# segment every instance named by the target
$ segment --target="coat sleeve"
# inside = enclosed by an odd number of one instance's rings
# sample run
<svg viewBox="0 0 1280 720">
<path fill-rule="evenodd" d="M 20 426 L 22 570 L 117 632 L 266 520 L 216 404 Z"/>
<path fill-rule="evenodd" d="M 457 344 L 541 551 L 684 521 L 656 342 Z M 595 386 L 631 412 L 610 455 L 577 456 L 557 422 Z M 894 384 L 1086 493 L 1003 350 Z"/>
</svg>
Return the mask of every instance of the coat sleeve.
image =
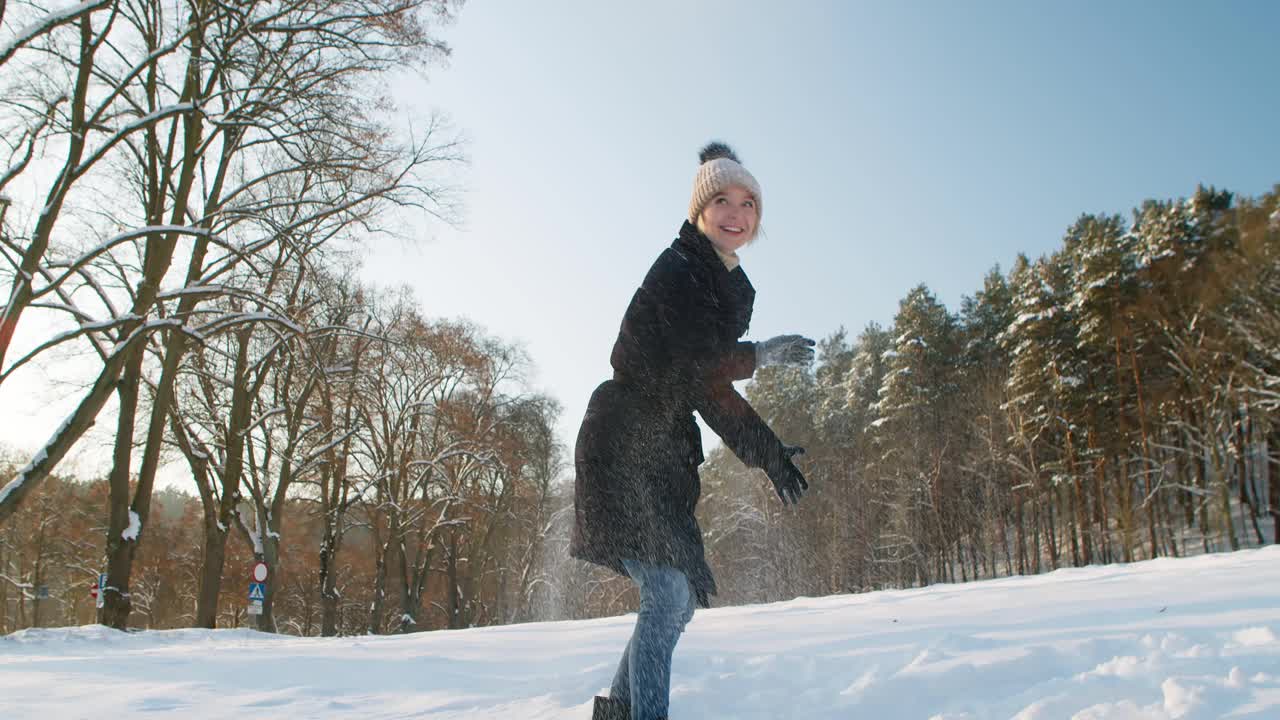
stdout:
<svg viewBox="0 0 1280 720">
<path fill-rule="evenodd" d="M 709 384 L 696 399 L 695 408 L 707 423 L 743 463 L 750 467 L 761 468 L 771 474 L 783 458 L 783 446 L 775 434 L 729 382 Z"/>
<path fill-rule="evenodd" d="M 733 387 L 732 381 L 750 378 L 755 370 L 754 344 L 747 342 L 721 342 L 719 328 L 715 325 L 716 309 L 709 305 L 711 296 L 686 266 L 667 270 L 674 277 L 658 285 L 671 291 L 664 306 L 675 311 L 665 322 L 669 352 L 686 377 L 693 394 L 692 403 L 694 408 L 740 460 L 748 466 L 772 470 L 784 456 L 782 443 L 753 408 Z"/>
</svg>

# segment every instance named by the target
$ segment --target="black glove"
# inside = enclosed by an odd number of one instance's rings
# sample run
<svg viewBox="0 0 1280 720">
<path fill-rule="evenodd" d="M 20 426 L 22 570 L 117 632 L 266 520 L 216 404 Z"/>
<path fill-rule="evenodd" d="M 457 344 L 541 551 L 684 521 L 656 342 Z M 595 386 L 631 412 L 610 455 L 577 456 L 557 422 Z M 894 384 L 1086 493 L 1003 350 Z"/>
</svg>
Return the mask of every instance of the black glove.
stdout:
<svg viewBox="0 0 1280 720">
<path fill-rule="evenodd" d="M 755 347 L 757 367 L 765 367 L 775 365 L 807 366 L 813 363 L 815 354 L 814 349 L 815 342 L 800 335 L 780 335 L 765 341 L 755 343 Z"/>
<path fill-rule="evenodd" d="M 808 489 L 808 484 L 803 475 L 792 461 L 792 457 L 804 453 L 804 449 L 797 446 L 784 446 L 782 455 L 779 462 L 769 469 L 768 475 L 773 484 L 778 495 L 784 504 L 797 504 L 804 491 Z"/>
</svg>

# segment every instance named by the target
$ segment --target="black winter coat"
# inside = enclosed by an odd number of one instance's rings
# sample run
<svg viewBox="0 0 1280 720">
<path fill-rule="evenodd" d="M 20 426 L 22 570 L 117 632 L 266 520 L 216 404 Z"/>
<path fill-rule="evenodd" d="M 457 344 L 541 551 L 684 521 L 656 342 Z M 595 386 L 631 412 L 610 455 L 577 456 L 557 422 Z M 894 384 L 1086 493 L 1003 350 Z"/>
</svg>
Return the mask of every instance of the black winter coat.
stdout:
<svg viewBox="0 0 1280 720">
<path fill-rule="evenodd" d="M 672 566 L 686 573 L 704 608 L 717 586 L 708 566 L 695 510 L 701 490 L 697 467 L 704 460 L 699 430 L 692 413 L 696 411 L 746 465 L 772 471 L 785 461 L 781 442 L 731 384 L 750 377 L 756 368 L 753 344 L 739 341 L 749 327 L 755 292 L 741 267 L 729 272 L 706 237 L 687 221 L 675 242 L 658 257 L 628 306 L 610 359 L 615 376 L 593 391 L 577 440 L 575 452 L 575 521 L 570 550 L 573 557 L 605 566 L 625 575 L 621 561 L 628 559 Z"/>
</svg>

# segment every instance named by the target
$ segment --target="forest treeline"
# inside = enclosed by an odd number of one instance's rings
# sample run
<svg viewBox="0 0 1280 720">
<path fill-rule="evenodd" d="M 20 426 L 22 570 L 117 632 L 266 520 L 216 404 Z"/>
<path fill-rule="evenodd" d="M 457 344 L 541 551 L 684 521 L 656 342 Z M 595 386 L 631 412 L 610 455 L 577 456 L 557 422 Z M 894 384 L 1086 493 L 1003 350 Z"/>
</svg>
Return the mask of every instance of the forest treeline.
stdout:
<svg viewBox="0 0 1280 720">
<path fill-rule="evenodd" d="M 1189 199 L 1147 202 L 1130 218 L 1084 215 L 1066 233 L 1060 250 L 1034 261 L 1019 256 L 1007 274 L 994 269 L 953 314 L 922 285 L 907 293 L 890 328 L 872 323 L 854 338 L 840 330 L 825 339 L 814 371 L 763 370 L 747 388 L 750 399 L 784 439 L 807 447 L 802 462 L 813 488 L 797 508 L 782 508 L 763 477 L 718 447 L 702 469 L 704 493 L 699 512 L 725 604 L 963 581 L 1076 566 L 1230 550 L 1275 541 L 1280 505 L 1280 192 L 1248 199 L 1201 187 Z M 461 323 L 428 323 L 406 295 L 367 294 L 332 280 L 314 290 L 327 327 L 349 327 L 332 313 L 363 318 L 360 332 L 324 333 L 318 345 L 281 343 L 274 333 L 249 334 L 246 346 L 227 335 L 217 353 L 191 355 L 180 374 L 167 443 L 197 479 L 199 494 L 163 493 L 137 551 L 130 627 L 253 626 L 300 634 L 379 633 L 595 616 L 635 609 L 631 583 L 567 557 L 572 479 L 564 444 L 555 438 L 556 402 L 518 389 L 519 353 Z M 103 564 L 109 483 L 50 479 L 0 531 L 2 629 L 94 621 L 88 588 Z M 268 614 L 246 616 L 249 566 L 261 559 L 272 567 Z M 228 448 L 239 452 L 239 485 L 227 486 Z M 235 411 L 237 388 L 255 388 L 242 411 Z M 210 552 L 210 536 L 222 543 L 221 559 Z"/>
<path fill-rule="evenodd" d="M 812 488 L 796 509 L 778 505 L 766 480 L 719 447 L 702 468 L 703 494 L 700 516 L 725 603 L 758 602 L 1043 572 L 1066 567 L 1231 550 L 1275 541 L 1280 532 L 1280 194 L 1280 186 L 1255 199 L 1200 186 L 1186 199 L 1146 201 L 1128 217 L 1085 214 L 1066 230 L 1059 249 L 1035 261 L 1020 255 L 1006 274 L 995 267 L 956 312 L 946 308 L 924 284 L 907 292 L 890 327 L 872 323 L 853 337 L 842 329 L 823 340 L 815 373 L 773 368 L 756 374 L 747 396 L 786 442 L 807 448 L 801 462 Z M 624 611 L 636 602 L 625 582 L 570 564 L 562 572 L 578 575 L 561 601 L 575 616 Z"/>
<path fill-rule="evenodd" d="M 853 339 L 840 332 L 823 342 L 823 363 L 814 375 L 782 371 L 758 378 L 750 397 L 786 438 L 808 447 L 806 469 L 815 482 L 811 506 L 792 513 L 759 501 L 763 489 L 728 458 L 718 457 L 708 475 L 712 551 L 720 567 L 734 568 L 731 596 L 738 600 L 912 586 L 1237 548 L 1276 539 L 1280 516 L 1280 214 L 1276 192 L 1237 201 L 1231 193 L 1200 187 L 1188 199 L 1145 202 L 1131 216 L 1083 215 L 1066 232 L 1059 250 L 1034 261 L 1019 256 L 1006 275 L 995 269 L 955 313 L 946 309 L 924 285 L 907 293 L 890 328 L 871 324 Z"/>
</svg>

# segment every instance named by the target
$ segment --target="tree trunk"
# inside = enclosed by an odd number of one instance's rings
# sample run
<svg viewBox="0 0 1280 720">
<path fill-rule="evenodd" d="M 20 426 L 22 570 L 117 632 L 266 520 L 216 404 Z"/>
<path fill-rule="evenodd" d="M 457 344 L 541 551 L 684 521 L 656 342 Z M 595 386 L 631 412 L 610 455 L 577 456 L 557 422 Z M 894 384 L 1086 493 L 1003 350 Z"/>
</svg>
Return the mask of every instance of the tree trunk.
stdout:
<svg viewBox="0 0 1280 720">
<path fill-rule="evenodd" d="M 32 576 L 32 587 L 35 591 L 33 594 L 32 627 L 41 628 L 41 619 L 42 599 L 38 590 L 44 582 L 45 536 L 46 523 L 40 521 L 36 542 L 36 554 Z"/>
<path fill-rule="evenodd" d="M 453 629 L 459 629 L 463 627 L 460 616 L 461 612 L 461 603 L 459 595 L 459 580 L 457 562 L 457 546 L 456 539 L 451 532 L 447 554 L 446 563 L 448 628 Z"/>
<path fill-rule="evenodd" d="M 221 492 L 219 498 L 201 493 L 205 511 L 205 536 L 203 561 L 197 611 L 197 627 L 214 628 L 216 623 L 217 604 L 225 561 L 225 546 L 240 498 L 240 486 L 244 467 L 245 433 L 251 421 L 252 399 L 247 380 L 248 351 L 252 326 L 239 333 L 239 341 L 233 376 L 239 380 L 233 392 L 225 439 L 225 463 L 220 480 Z"/>
<path fill-rule="evenodd" d="M 1150 556 L 1154 558 L 1160 556 L 1154 504 L 1154 492 L 1151 480 L 1150 467 L 1153 461 L 1147 430 L 1145 404 L 1143 398 L 1143 390 L 1134 347 L 1135 340 L 1130 335 L 1129 355 L 1135 386 L 1135 393 L 1143 452 L 1142 461 L 1143 484 L 1145 491 L 1143 506 L 1146 512 L 1150 546 Z"/>
<path fill-rule="evenodd" d="M 1102 458 L 1093 463 L 1093 470 L 1092 474 L 1094 490 L 1093 495 L 1093 524 L 1097 527 L 1098 537 L 1097 547 L 1100 554 L 1100 561 L 1103 565 L 1113 561 L 1113 553 L 1111 547 L 1110 528 L 1109 518 L 1107 512 L 1107 504 L 1105 478 L 1105 462 Z M 1092 448 L 1092 439 L 1089 444 Z"/>
<path fill-rule="evenodd" d="M 153 399 L 138 480 L 129 506 L 138 519 L 139 533 L 131 542 L 125 542 L 118 553 L 112 553 L 108 544 L 108 578 L 121 577 L 124 583 L 121 587 L 128 588 L 133 562 L 144 532 L 149 522 L 149 514 L 155 478 L 160 462 L 166 420 L 170 414 L 179 363 L 186 349 L 183 333 L 174 331 L 167 337 L 160 379 Z M 187 285 L 194 284 L 199 278 L 209 239 L 202 236 L 196 240 L 188 267 Z M 103 624 L 123 630 L 130 610 L 112 610 L 109 597 L 104 612 Z M 179 301 L 178 316 L 185 317 L 193 310 L 197 301 L 195 295 L 186 295 Z M 130 369 L 140 376 L 143 351 L 139 344 L 136 362 Z M 135 388 L 133 405 L 137 404 Z M 222 177 L 221 172 L 217 181 L 220 185 Z M 121 436 L 117 433 L 117 446 Z M 113 508 L 115 502 L 113 485 Z"/>
<path fill-rule="evenodd" d="M 340 446 L 328 448 L 329 461 L 322 465 L 322 498 L 325 521 L 325 534 L 322 547 L 321 584 L 322 608 L 322 634 L 327 637 L 337 635 L 340 616 L 336 564 L 345 533 L 345 515 L 349 505 L 348 495 L 349 483 L 347 468 L 351 453 L 354 418 L 356 411 L 357 392 L 348 386 L 342 396 L 343 416 L 341 431 L 347 434 Z M 320 387 L 322 407 L 328 420 L 329 431 L 336 434 L 339 430 L 334 420 L 335 408 L 332 385 L 323 382 Z M 353 376 L 360 374 L 364 348 L 368 342 L 357 339 L 351 347 L 350 365 Z M 329 345 L 332 360 L 336 360 L 337 344 Z M 372 319 L 367 318 L 362 329 L 366 331 Z"/>
<path fill-rule="evenodd" d="M 1004 552 L 1004 556 L 1006 563 L 1006 575 L 1011 576 L 1015 574 L 1013 558 L 1009 546 L 1009 542 L 1008 523 L 1006 514 L 1002 512 L 1000 523 L 1000 544 Z"/>
<path fill-rule="evenodd" d="M 417 621 L 417 613 L 413 603 L 415 581 L 412 573 L 407 549 L 402 539 L 398 544 L 397 561 L 396 565 L 399 584 L 399 605 L 400 615 L 396 622 L 396 634 L 407 634 L 413 631 Z"/>
<path fill-rule="evenodd" d="M 1078 567 L 1092 565 L 1091 525 L 1088 518 L 1088 506 L 1084 488 L 1084 482 L 1077 467 L 1075 450 L 1070 429 L 1065 436 L 1068 468 L 1072 478 L 1070 491 L 1072 492 L 1071 502 L 1074 521 L 1073 542 L 1073 557 Z M 1076 531 L 1079 535 L 1077 551 Z"/>
<path fill-rule="evenodd" d="M 1087 545 L 1084 541 L 1084 529 L 1081 523 L 1080 479 L 1074 475 L 1074 469 L 1073 476 L 1066 491 L 1068 503 L 1070 542 L 1073 567 L 1082 567 L 1087 565 L 1088 550 Z"/>
<path fill-rule="evenodd" d="M 202 556 L 203 560 L 200 574 L 195 623 L 195 627 L 211 629 L 216 627 L 220 589 L 225 561 L 226 542 L 228 534 L 225 524 L 220 526 L 218 516 L 210 509 L 206 509 L 204 526 L 205 534 Z"/>
<path fill-rule="evenodd" d="M 163 440 L 165 421 L 169 413 L 178 360 L 181 354 L 181 333 L 174 333 L 169 342 L 159 385 L 152 405 L 143 457 L 137 484 L 130 503 L 127 478 L 134 420 L 143 349 L 138 345 L 137 356 L 122 375 L 122 386 L 133 383 L 132 397 L 127 403 L 122 394 L 120 401 L 121 408 L 131 405 L 126 430 L 125 413 L 120 413 L 112 475 L 109 481 L 112 507 L 108 533 L 107 558 L 109 585 L 121 589 L 124 594 L 118 597 L 114 594 L 105 595 L 101 624 L 121 630 L 126 628 L 131 608 L 128 592 L 131 580 L 132 565 L 144 531 L 148 524 L 152 492 Z M 127 523 L 129 510 L 137 517 L 138 534 L 128 541 L 123 539 L 116 528 L 117 511 Z M 114 476 L 120 467 L 127 477 L 122 482 Z"/>
<path fill-rule="evenodd" d="M 1257 544 L 1262 545 L 1265 541 L 1258 519 L 1259 515 L 1257 504 L 1254 499 L 1253 480 L 1250 470 L 1247 453 L 1249 448 L 1246 435 L 1249 421 L 1247 408 L 1242 414 L 1233 435 L 1236 459 L 1236 465 L 1239 484 L 1239 499 L 1241 504 L 1242 512 L 1246 512 L 1249 520 L 1254 531 Z"/>
<path fill-rule="evenodd" d="M 278 630 L 274 617 L 274 601 L 281 582 L 279 528 L 271 524 L 275 516 L 268 518 L 259 516 L 259 527 L 265 528 L 262 538 L 263 556 L 257 559 L 267 565 L 268 574 L 264 590 L 263 612 L 257 618 L 258 631 L 277 634 Z"/>
<path fill-rule="evenodd" d="M 126 630 L 132 608 L 129 590 L 132 560 L 136 537 L 126 538 L 125 533 L 130 526 L 130 478 L 133 441 L 143 353 L 142 343 L 131 346 L 117 389 L 119 408 L 112 467 L 108 477 L 110 507 L 106 541 L 107 569 L 107 586 L 99 589 L 103 599 L 103 607 L 100 613 L 100 624 L 120 630 Z"/>
<path fill-rule="evenodd" d="M 336 636 L 338 632 L 338 605 L 339 597 L 336 586 L 337 575 L 335 565 L 338 548 L 341 542 L 341 538 L 328 514 L 326 512 L 324 534 L 321 544 L 320 557 L 321 621 L 321 636 L 326 637 Z"/>
<path fill-rule="evenodd" d="M 1017 564 L 1017 574 L 1024 575 L 1029 573 L 1026 545 L 1026 538 L 1023 503 L 1020 496 L 1023 491 L 1015 490 L 1013 497 L 1013 507 L 1015 527 L 1016 558 Z"/>
<path fill-rule="evenodd" d="M 1179 438 L 1174 441 L 1179 443 L 1179 453 L 1175 453 L 1173 459 L 1174 467 L 1173 474 L 1175 479 L 1179 482 L 1185 483 L 1188 487 L 1194 487 L 1196 482 L 1191 465 L 1185 462 L 1183 458 L 1187 455 L 1186 444 L 1179 433 Z M 1178 493 L 1183 513 L 1183 523 L 1188 530 L 1196 525 L 1195 502 L 1196 494 L 1185 490 Z"/>
<path fill-rule="evenodd" d="M 1268 499 L 1269 509 L 1273 522 L 1273 543 L 1280 544 L 1280 422 L 1273 429 L 1266 442 L 1266 472 L 1268 480 Z"/>
<path fill-rule="evenodd" d="M 1231 510 L 1231 495 L 1229 485 L 1224 473 L 1225 469 L 1221 463 L 1217 463 L 1219 472 L 1220 486 L 1219 499 L 1220 497 L 1223 523 L 1223 529 L 1227 537 L 1230 549 L 1234 551 L 1239 550 L 1240 546 L 1236 532 Z"/>
<path fill-rule="evenodd" d="M 1194 466 L 1202 493 L 1203 500 L 1199 504 L 1199 527 L 1202 535 L 1203 549 L 1206 554 L 1212 551 L 1209 543 L 1210 531 L 1209 512 L 1211 493 L 1209 485 L 1209 478 L 1210 474 L 1207 468 L 1207 462 L 1202 453 L 1194 460 Z"/>
<path fill-rule="evenodd" d="M 344 525 L 347 506 L 347 461 L 350 456 L 351 439 L 349 435 L 341 445 L 341 451 L 331 447 L 328 451 L 329 461 L 321 466 L 321 486 L 324 526 L 320 554 L 320 584 L 322 623 L 322 637 L 336 636 L 338 632 L 339 604 L 340 599 L 337 588 L 336 560 L 341 547 L 345 529 Z M 333 422 L 333 404 L 331 392 L 322 386 L 322 403 L 329 421 L 329 432 L 338 432 Z M 353 393 L 348 391 L 345 401 L 343 430 L 350 429 L 353 409 Z M 358 368 L 360 355 L 357 353 L 352 366 Z"/>
<path fill-rule="evenodd" d="M 1130 563 L 1134 561 L 1134 536 L 1133 487 L 1132 479 L 1128 473 L 1128 468 L 1117 459 L 1113 459 L 1119 491 L 1119 515 L 1121 534 L 1123 558 L 1123 562 Z"/>
<path fill-rule="evenodd" d="M 1055 486 L 1053 491 L 1049 493 L 1049 496 L 1046 509 L 1047 520 L 1046 525 L 1048 537 L 1048 544 L 1050 555 L 1050 570 L 1057 570 L 1060 566 L 1056 524 L 1057 520 L 1057 513 L 1055 513 L 1055 507 L 1057 499 L 1061 494 Z"/>
<path fill-rule="evenodd" d="M 373 592 L 368 624 L 368 633 L 373 635 L 380 634 L 384 625 L 385 603 L 386 599 L 387 561 L 386 557 L 390 540 L 385 543 L 375 543 L 376 562 Z"/>
</svg>

